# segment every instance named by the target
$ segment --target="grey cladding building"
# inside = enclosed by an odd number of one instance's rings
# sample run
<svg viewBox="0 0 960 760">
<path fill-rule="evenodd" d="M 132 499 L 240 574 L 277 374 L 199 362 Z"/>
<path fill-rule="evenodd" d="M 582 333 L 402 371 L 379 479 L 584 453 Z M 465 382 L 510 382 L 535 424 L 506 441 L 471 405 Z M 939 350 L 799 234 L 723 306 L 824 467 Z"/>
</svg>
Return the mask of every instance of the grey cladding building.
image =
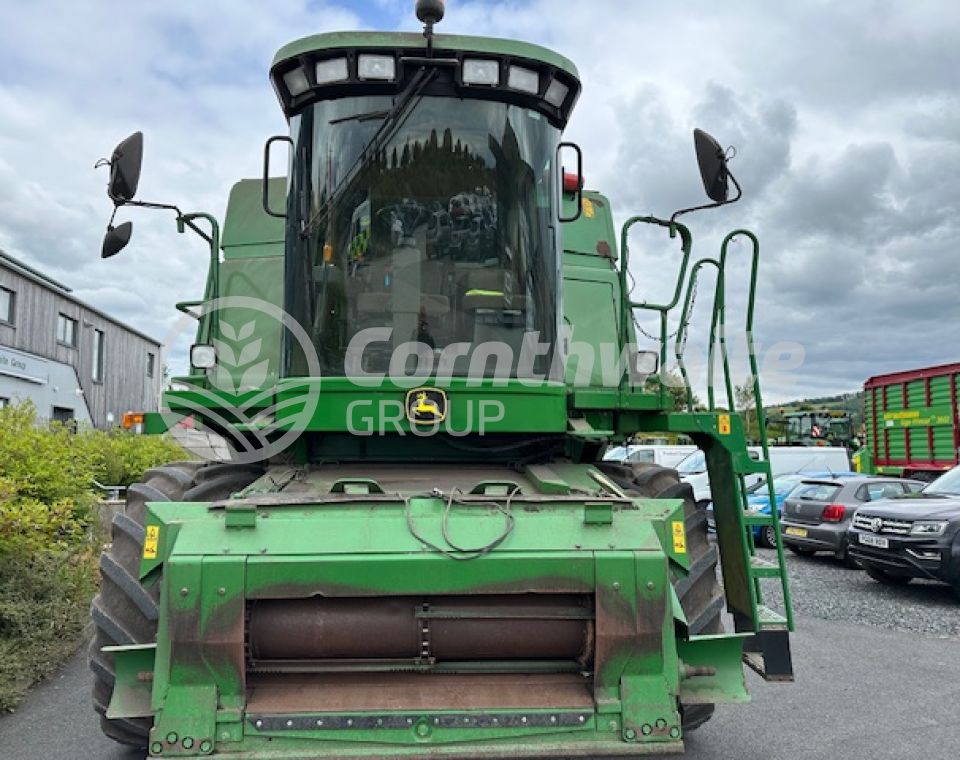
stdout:
<svg viewBox="0 0 960 760">
<path fill-rule="evenodd" d="M 160 343 L 75 298 L 68 288 L 0 251 L 0 405 L 27 399 L 34 401 L 40 415 L 47 418 L 91 423 L 102 428 L 120 423 L 124 411 L 156 411 L 161 384 Z"/>
</svg>

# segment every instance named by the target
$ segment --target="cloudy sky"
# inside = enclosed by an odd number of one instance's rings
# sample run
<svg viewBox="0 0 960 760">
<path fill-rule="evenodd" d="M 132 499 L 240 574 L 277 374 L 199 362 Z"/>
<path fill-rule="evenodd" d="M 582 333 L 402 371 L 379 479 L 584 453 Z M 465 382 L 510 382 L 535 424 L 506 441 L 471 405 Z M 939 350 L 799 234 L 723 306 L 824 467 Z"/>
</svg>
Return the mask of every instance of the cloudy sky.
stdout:
<svg viewBox="0 0 960 760">
<path fill-rule="evenodd" d="M 587 184 L 608 194 L 619 220 L 633 213 L 666 215 L 702 200 L 689 132 L 699 125 L 738 150 L 732 167 L 745 190 L 741 203 L 686 218 L 697 239 L 695 256 L 715 255 L 723 232 L 744 225 L 757 231 L 763 248 L 755 340 L 768 373 L 766 389 L 772 400 L 856 390 L 869 375 L 960 359 L 960 4 L 946 0 L 816 2 L 627 2 L 623 0 L 490 2 L 450 1 L 440 31 L 521 38 L 548 45 L 576 61 L 585 87 L 567 134 L 585 148 Z M 176 234 L 171 216 L 132 210 L 136 238 L 122 256 L 101 262 L 99 243 L 110 208 L 104 193 L 105 173 L 91 168 L 116 142 L 138 128 L 147 136 L 140 197 L 222 215 L 229 187 L 238 178 L 259 175 L 263 140 L 286 127 L 266 77 L 272 54 L 286 41 L 312 33 L 340 29 L 416 30 L 411 0 L 257 2 L 253 0 L 147 3 L 40 0 L 0 5 L 0 247 L 72 286 L 78 296 L 161 339 L 174 321 L 174 302 L 201 294 L 206 269 L 203 242 Z M 670 241 L 646 233 L 632 243 L 639 297 L 657 301 L 666 291 L 676 251 Z M 742 304 L 746 269 L 731 271 L 731 310 Z M 702 294 L 692 333 L 705 332 Z"/>
</svg>

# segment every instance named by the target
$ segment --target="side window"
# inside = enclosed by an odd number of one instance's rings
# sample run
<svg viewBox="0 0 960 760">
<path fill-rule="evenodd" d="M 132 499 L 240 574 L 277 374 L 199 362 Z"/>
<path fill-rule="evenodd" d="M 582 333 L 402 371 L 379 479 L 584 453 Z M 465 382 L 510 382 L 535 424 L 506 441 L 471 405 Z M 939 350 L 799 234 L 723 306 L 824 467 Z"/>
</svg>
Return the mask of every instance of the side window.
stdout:
<svg viewBox="0 0 960 760">
<path fill-rule="evenodd" d="M 904 493 L 902 485 L 895 483 L 874 483 L 866 486 L 870 501 L 898 496 Z"/>
<path fill-rule="evenodd" d="M 12 290 L 4 287 L 0 287 L 0 322 L 9 325 L 15 324 L 16 293 Z"/>
<path fill-rule="evenodd" d="M 56 338 L 59 343 L 73 348 L 77 348 L 77 332 L 78 320 L 61 313 L 58 315 L 56 331 Z"/>
</svg>

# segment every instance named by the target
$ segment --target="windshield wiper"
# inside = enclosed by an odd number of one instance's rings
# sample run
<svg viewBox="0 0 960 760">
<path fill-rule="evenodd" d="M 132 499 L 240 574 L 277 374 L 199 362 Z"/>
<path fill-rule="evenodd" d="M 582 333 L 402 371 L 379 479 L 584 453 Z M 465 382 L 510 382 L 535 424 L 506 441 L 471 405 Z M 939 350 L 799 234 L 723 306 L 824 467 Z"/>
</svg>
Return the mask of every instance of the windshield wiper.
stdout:
<svg viewBox="0 0 960 760">
<path fill-rule="evenodd" d="M 350 121 L 365 121 L 383 118 L 387 117 L 391 113 L 390 109 L 382 109 L 378 110 L 355 114 L 332 119 L 327 124 L 334 125 Z"/>
<path fill-rule="evenodd" d="M 385 111 L 372 111 L 352 116 L 344 117 L 331 122 L 354 120 L 370 120 L 378 118 L 384 119 L 376 132 L 362 150 L 353 165 L 302 231 L 300 235 L 306 235 L 316 228 L 338 200 L 362 167 L 385 147 L 413 111 L 424 89 L 437 76 L 437 68 L 422 68 L 413 77 L 408 84 L 398 95 L 392 107 Z"/>
</svg>

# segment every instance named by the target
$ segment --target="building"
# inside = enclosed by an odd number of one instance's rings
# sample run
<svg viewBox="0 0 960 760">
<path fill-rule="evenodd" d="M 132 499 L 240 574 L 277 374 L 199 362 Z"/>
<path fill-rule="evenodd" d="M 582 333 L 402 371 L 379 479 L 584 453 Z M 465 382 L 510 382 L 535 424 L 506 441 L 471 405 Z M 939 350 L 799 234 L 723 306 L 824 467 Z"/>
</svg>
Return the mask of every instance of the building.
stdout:
<svg viewBox="0 0 960 760">
<path fill-rule="evenodd" d="M 124 411 L 156 411 L 162 380 L 160 342 L 129 327 L 71 295 L 70 289 L 0 251 L 0 405 L 31 399 L 42 416 L 58 420 L 73 420 L 103 428 L 121 423 Z"/>
</svg>

